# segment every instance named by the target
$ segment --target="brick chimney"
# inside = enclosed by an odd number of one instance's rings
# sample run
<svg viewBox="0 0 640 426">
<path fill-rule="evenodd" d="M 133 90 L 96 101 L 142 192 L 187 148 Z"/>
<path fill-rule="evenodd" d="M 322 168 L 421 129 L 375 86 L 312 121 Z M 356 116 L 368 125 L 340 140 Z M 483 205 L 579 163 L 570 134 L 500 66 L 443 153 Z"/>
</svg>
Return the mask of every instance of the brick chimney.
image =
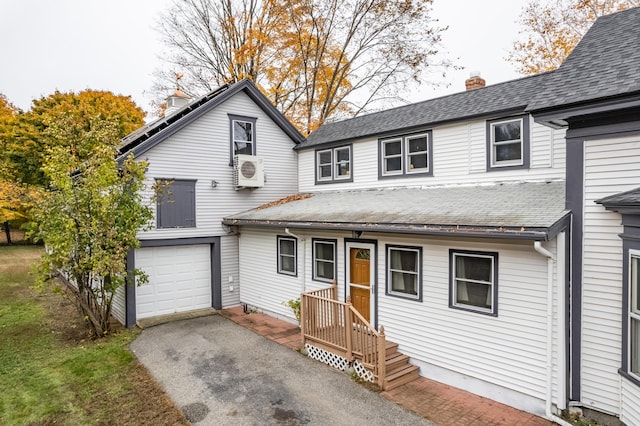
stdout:
<svg viewBox="0 0 640 426">
<path fill-rule="evenodd" d="M 486 81 L 480 76 L 480 72 L 474 71 L 475 72 L 471 72 L 470 77 L 465 82 L 466 89 L 467 91 L 485 87 L 486 83 Z"/>
</svg>

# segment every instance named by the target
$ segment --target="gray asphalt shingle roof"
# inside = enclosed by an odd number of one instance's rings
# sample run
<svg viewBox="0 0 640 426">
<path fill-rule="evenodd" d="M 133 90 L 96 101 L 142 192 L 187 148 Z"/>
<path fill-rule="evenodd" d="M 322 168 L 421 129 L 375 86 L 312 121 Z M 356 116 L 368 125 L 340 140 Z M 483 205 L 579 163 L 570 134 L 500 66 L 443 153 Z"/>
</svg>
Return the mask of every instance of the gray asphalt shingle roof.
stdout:
<svg viewBox="0 0 640 426">
<path fill-rule="evenodd" d="M 304 199 L 239 213 L 226 217 L 223 223 L 232 225 L 280 226 L 400 232 L 432 234 L 456 234 L 512 237 L 536 239 L 549 239 L 555 226 L 569 213 L 565 210 L 565 186 L 563 181 L 507 183 L 477 186 L 467 186 L 383 189 L 321 192 Z"/>
<path fill-rule="evenodd" d="M 531 112 L 561 106 L 608 98 L 625 94 L 640 93 L 640 7 L 599 18 L 562 66 L 554 71 L 438 98 L 324 125 L 311 134 L 298 148 L 304 148 L 325 143 L 352 140 L 364 137 L 409 130 L 418 127 L 429 127 L 448 122 L 467 120 L 476 117 L 486 117 L 506 112 Z"/>
<path fill-rule="evenodd" d="M 599 18 L 562 65 L 544 80 L 544 88 L 529 103 L 528 109 L 533 111 L 559 106 L 563 106 L 626 94 L 640 93 L 640 8 L 634 8 L 629 10 L 612 14 Z"/>
<path fill-rule="evenodd" d="M 595 201 L 596 203 L 601 204 L 608 208 L 631 207 L 640 207 L 640 188 L 635 188 L 635 189 L 615 194 Z"/>
<path fill-rule="evenodd" d="M 387 133 L 401 130 L 405 131 L 414 127 L 421 127 L 504 112 L 524 112 L 526 105 L 539 89 L 549 74 L 546 73 L 492 85 L 479 89 L 459 93 L 382 111 L 342 121 L 325 124 L 309 135 L 306 141 L 299 145 L 299 148 L 335 141 L 348 140 Z"/>
</svg>

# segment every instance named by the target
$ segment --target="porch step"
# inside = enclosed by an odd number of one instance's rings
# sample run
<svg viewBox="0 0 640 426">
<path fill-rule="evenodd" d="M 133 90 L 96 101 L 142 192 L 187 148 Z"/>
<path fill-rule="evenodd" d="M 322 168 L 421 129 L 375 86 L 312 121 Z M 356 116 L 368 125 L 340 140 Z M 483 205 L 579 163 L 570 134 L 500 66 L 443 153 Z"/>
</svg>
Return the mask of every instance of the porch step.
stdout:
<svg viewBox="0 0 640 426">
<path fill-rule="evenodd" d="M 386 341 L 386 348 L 385 367 L 386 375 L 382 389 L 391 390 L 419 378 L 419 367 L 416 366 L 409 363 L 409 357 L 397 351 L 398 345 L 395 343 Z"/>
<path fill-rule="evenodd" d="M 388 358 L 395 353 L 398 353 L 397 348 L 398 348 L 398 344 L 393 342 L 387 341 L 386 340 L 385 353 L 385 357 Z"/>
<path fill-rule="evenodd" d="M 388 372 L 394 370 L 399 367 L 409 364 L 409 357 L 399 352 L 396 352 L 391 355 L 386 357 L 385 364 L 386 362 L 386 371 Z"/>
<path fill-rule="evenodd" d="M 398 368 L 387 373 L 385 381 L 384 389 L 388 391 L 396 388 L 407 383 L 411 382 L 419 377 L 419 367 L 414 365 L 408 364 Z"/>
</svg>

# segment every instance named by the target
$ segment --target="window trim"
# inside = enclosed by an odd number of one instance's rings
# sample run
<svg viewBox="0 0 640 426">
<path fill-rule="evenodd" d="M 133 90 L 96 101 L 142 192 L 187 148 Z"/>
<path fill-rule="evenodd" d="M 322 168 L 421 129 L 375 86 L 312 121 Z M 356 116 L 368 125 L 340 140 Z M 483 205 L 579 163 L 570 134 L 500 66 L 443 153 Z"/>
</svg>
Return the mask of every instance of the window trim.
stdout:
<svg viewBox="0 0 640 426">
<path fill-rule="evenodd" d="M 326 184 L 344 182 L 353 182 L 353 147 L 352 143 L 347 145 L 342 145 L 334 147 L 318 149 L 314 151 L 315 183 L 316 184 Z M 337 151 L 345 150 L 348 149 L 349 155 L 349 175 L 337 177 L 337 171 L 338 166 L 337 159 Z M 325 152 L 330 152 L 331 158 L 330 162 L 331 168 L 331 173 L 330 177 L 321 177 L 320 172 L 320 164 L 319 160 L 320 154 Z"/>
<path fill-rule="evenodd" d="M 378 140 L 378 178 L 383 179 L 404 178 L 433 176 L 433 130 L 422 131 L 385 137 Z M 409 170 L 410 159 L 409 144 L 410 140 L 418 138 L 423 136 L 427 137 L 427 148 L 426 152 L 427 158 L 427 168 L 416 171 Z M 400 170 L 390 172 L 386 171 L 386 160 L 393 157 L 386 157 L 384 148 L 386 144 L 400 141 L 401 152 L 398 156 L 392 156 L 401 158 L 401 166 Z"/>
<path fill-rule="evenodd" d="M 423 298 L 423 271 L 422 273 L 423 265 L 422 246 L 410 246 L 391 244 L 385 244 L 385 295 L 413 301 L 422 302 Z M 393 249 L 405 251 L 417 252 L 417 266 L 418 270 L 416 272 L 417 280 L 416 296 L 405 293 L 394 291 L 391 286 L 391 274 L 390 261 L 391 257 L 390 254 Z"/>
<path fill-rule="evenodd" d="M 277 273 L 290 276 L 297 276 L 298 264 L 297 266 L 298 261 L 297 238 L 289 236 L 281 235 L 277 235 L 277 245 L 276 249 L 277 253 Z M 287 271 L 282 269 L 282 263 L 281 261 L 283 254 L 281 252 L 281 241 L 292 241 L 294 245 L 293 248 L 293 255 L 284 255 L 285 256 L 293 258 L 293 271 Z"/>
<path fill-rule="evenodd" d="M 332 283 L 335 280 L 337 280 L 337 239 L 312 238 L 312 280 L 315 281 Z M 329 244 L 333 245 L 333 278 L 329 279 L 322 277 L 317 277 L 316 258 L 316 243 Z"/>
<path fill-rule="evenodd" d="M 161 215 L 160 202 L 160 198 L 158 195 L 155 204 L 155 209 L 156 229 L 191 229 L 197 227 L 197 204 L 196 189 L 197 179 L 186 179 L 164 178 L 154 178 L 154 181 L 157 185 L 159 181 L 175 183 L 176 182 L 187 182 L 193 184 L 193 213 L 194 217 L 193 222 L 193 226 L 161 226 Z"/>
<path fill-rule="evenodd" d="M 640 313 L 632 313 L 632 306 L 633 298 L 632 263 L 635 257 L 638 261 L 638 273 L 640 273 L 640 249 L 629 248 L 626 257 L 628 264 L 626 270 L 626 284 L 627 300 L 624 308 L 625 310 L 623 317 L 626 324 L 626 333 L 623 326 L 623 337 L 626 341 L 626 349 L 626 361 L 623 365 L 623 370 L 627 377 L 633 380 L 636 384 L 640 384 L 640 371 L 636 373 L 632 372 L 632 328 L 631 324 L 633 319 L 637 320 L 640 324 Z M 640 291 L 640 284 L 636 290 L 636 292 Z M 640 358 L 640 348 L 637 348 L 638 352 Z M 637 344 L 640 346 L 640 339 Z M 640 307 L 637 308 L 640 312 Z"/>
<path fill-rule="evenodd" d="M 521 169 L 528 169 L 530 166 L 530 119 L 528 114 L 489 120 L 486 121 L 486 167 L 487 171 Z M 494 129 L 495 125 L 512 122 L 520 120 L 521 126 L 521 136 L 520 140 L 521 148 L 521 159 L 516 163 L 514 160 L 504 161 L 497 165 L 494 159 Z"/>
<path fill-rule="evenodd" d="M 235 148 L 234 139 L 234 122 L 239 121 L 244 122 L 248 122 L 252 123 L 252 156 L 257 156 L 257 151 L 256 126 L 257 118 L 253 117 L 231 114 L 227 114 L 229 118 L 229 145 L 230 151 L 229 160 L 229 165 L 232 166 L 234 165 Z"/>
<path fill-rule="evenodd" d="M 454 309 L 471 312 L 497 317 L 498 313 L 498 252 L 473 251 L 454 249 L 449 249 L 449 308 Z M 455 271 L 455 260 L 457 255 L 468 257 L 479 257 L 492 259 L 492 266 L 493 282 L 491 283 L 492 299 L 492 304 L 491 309 L 487 309 L 464 304 L 460 304 L 456 302 L 456 295 L 457 291 Z"/>
</svg>

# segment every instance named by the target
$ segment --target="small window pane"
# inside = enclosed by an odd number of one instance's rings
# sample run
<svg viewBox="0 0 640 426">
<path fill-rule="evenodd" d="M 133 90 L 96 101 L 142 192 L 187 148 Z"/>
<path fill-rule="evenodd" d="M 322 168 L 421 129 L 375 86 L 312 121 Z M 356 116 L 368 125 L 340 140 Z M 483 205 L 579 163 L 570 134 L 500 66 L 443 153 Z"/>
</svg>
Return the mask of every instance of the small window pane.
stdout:
<svg viewBox="0 0 640 426">
<path fill-rule="evenodd" d="M 320 174 L 319 178 L 330 178 L 331 176 L 331 165 L 325 165 L 319 167 Z"/>
<path fill-rule="evenodd" d="M 252 122 L 235 121 L 233 126 L 234 130 L 234 141 L 252 141 Z"/>
<path fill-rule="evenodd" d="M 281 257 L 281 271 L 293 273 L 295 270 L 294 258 L 292 257 L 283 257 L 285 256 Z"/>
<path fill-rule="evenodd" d="M 519 160 L 522 158 L 521 149 L 521 145 L 520 141 L 515 143 L 511 143 L 498 145 L 495 145 L 495 161 L 498 162 L 514 160 Z"/>
<path fill-rule="evenodd" d="M 349 176 L 350 172 L 350 148 L 343 148 L 335 150 L 336 164 L 336 176 Z"/>
<path fill-rule="evenodd" d="M 492 280 L 492 260 L 489 258 L 478 257 L 456 256 L 456 278 L 460 278 L 478 281 L 491 282 Z"/>
<path fill-rule="evenodd" d="M 244 155 L 252 155 L 252 143 L 244 142 L 235 142 L 235 154 Z"/>
<path fill-rule="evenodd" d="M 333 254 L 334 256 L 333 249 L 333 244 L 327 243 L 316 243 L 316 258 L 319 259 L 333 261 Z"/>
<path fill-rule="evenodd" d="M 521 124 L 520 120 L 516 120 L 518 121 L 513 121 L 504 123 L 494 124 L 494 141 L 496 142 L 517 140 L 521 140 Z"/>
<path fill-rule="evenodd" d="M 461 281 L 457 281 L 456 302 L 467 305 L 490 309 L 491 307 L 491 285 Z"/>
<path fill-rule="evenodd" d="M 318 160 L 319 164 L 323 165 L 326 164 L 331 164 L 331 151 L 323 151 L 318 153 Z"/>
<path fill-rule="evenodd" d="M 428 148 L 427 147 L 427 139 L 426 135 L 421 137 L 413 138 L 409 139 L 409 153 L 426 152 Z"/>
<path fill-rule="evenodd" d="M 400 155 L 401 153 L 401 142 L 399 141 L 395 141 L 393 142 L 385 142 L 384 145 L 384 150 L 385 156 Z"/>
<path fill-rule="evenodd" d="M 386 159 L 385 164 L 386 165 L 385 170 L 386 172 L 401 171 L 402 167 L 402 161 L 401 157 L 394 157 L 396 158 L 392 158 Z"/>
<path fill-rule="evenodd" d="M 411 155 L 410 160 L 410 170 L 427 169 L 428 165 L 427 163 L 428 157 L 426 153 L 424 154 L 417 154 Z"/>
<path fill-rule="evenodd" d="M 284 240 L 284 239 L 280 241 L 280 250 L 281 254 L 292 255 L 294 254 L 294 242 L 291 240 Z"/>
</svg>

